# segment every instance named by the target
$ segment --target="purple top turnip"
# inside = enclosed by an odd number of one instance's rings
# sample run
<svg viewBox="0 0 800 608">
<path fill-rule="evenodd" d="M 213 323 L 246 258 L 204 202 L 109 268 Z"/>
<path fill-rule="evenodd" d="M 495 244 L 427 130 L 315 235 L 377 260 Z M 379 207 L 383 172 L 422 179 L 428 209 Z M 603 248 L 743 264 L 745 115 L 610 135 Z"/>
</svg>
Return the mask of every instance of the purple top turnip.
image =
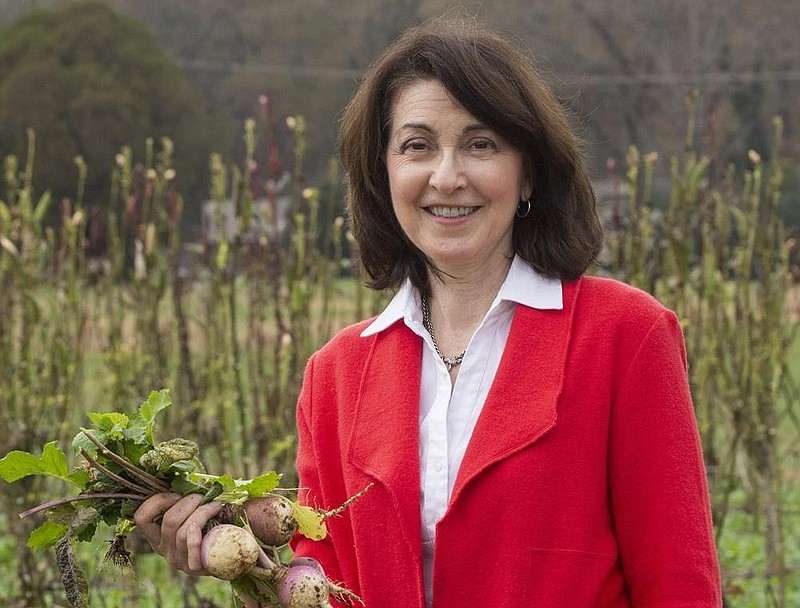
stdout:
<svg viewBox="0 0 800 608">
<path fill-rule="evenodd" d="M 249 500 L 244 505 L 244 510 L 253 534 L 263 543 L 268 546 L 278 547 L 287 544 L 298 529 L 298 524 L 295 518 L 292 503 L 287 499 L 278 495 L 271 494 L 262 497 Z"/>
<path fill-rule="evenodd" d="M 286 608 L 330 608 L 329 598 L 331 590 L 327 579 L 321 568 L 317 565 L 301 563 L 290 567 L 277 588 L 280 605 Z"/>
</svg>

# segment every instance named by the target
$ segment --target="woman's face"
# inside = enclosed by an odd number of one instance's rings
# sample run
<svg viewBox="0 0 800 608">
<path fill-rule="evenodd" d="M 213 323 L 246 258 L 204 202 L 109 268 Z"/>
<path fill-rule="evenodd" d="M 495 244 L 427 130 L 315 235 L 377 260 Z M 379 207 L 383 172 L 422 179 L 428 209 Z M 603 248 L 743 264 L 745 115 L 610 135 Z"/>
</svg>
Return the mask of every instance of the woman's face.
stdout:
<svg viewBox="0 0 800 608">
<path fill-rule="evenodd" d="M 425 80 L 413 83 L 400 90 L 392 106 L 391 129 L 386 158 L 393 208 L 402 228 L 411 241 L 443 271 L 467 271 L 505 262 L 512 256 L 512 226 L 518 202 L 530 197 L 531 189 L 524 175 L 522 155 L 503 138 L 456 103 L 437 80 Z"/>
</svg>

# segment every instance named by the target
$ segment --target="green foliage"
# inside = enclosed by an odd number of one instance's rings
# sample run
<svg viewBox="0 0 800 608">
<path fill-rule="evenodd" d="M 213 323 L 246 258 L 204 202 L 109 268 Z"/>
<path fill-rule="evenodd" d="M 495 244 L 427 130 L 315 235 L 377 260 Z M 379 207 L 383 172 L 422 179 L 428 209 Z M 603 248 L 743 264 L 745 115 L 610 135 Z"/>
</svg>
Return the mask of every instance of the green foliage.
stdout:
<svg viewBox="0 0 800 608">
<path fill-rule="evenodd" d="M 113 527 L 116 532 L 106 554 L 106 561 L 124 567 L 131 565 L 131 554 L 125 546 L 125 537 L 134 527 L 132 515 L 137 507 L 151 495 L 169 490 L 203 494 L 205 501 L 213 500 L 230 505 L 240 505 L 249 499 L 267 496 L 278 487 L 280 475 L 272 471 L 252 479 L 235 479 L 229 475 L 208 475 L 199 457 L 199 447 L 192 441 L 177 437 L 156 443 L 152 439 L 152 427 L 156 415 L 172 404 L 168 391 L 153 391 L 132 417 L 120 412 L 88 415 L 95 426 L 92 430 L 82 429 L 77 437 L 88 439 L 94 448 L 91 455 L 81 446 L 82 440 L 72 442 L 86 462 L 69 475 L 66 456 L 51 442 L 46 445 L 40 458 L 17 449 L 0 460 L 0 475 L 6 482 L 17 482 L 33 475 L 56 477 L 77 484 L 81 493 L 74 496 L 49 501 L 20 513 L 21 519 L 45 510 L 47 521 L 31 533 L 27 545 L 32 549 L 55 547 L 56 562 L 68 603 L 71 608 L 88 608 L 89 584 L 74 550 L 74 542 L 91 542 L 100 524 Z M 324 521 L 325 513 L 291 502 L 299 533 L 321 541 L 327 533 Z M 218 523 L 238 522 L 246 527 L 244 511 L 240 507 Z"/>
<path fill-rule="evenodd" d="M 63 451 L 56 447 L 56 441 L 51 441 L 44 446 L 41 457 L 37 457 L 27 452 L 16 450 L 11 452 L 0 460 L 0 477 L 8 482 L 13 482 L 31 475 L 46 475 L 67 481 L 83 490 L 88 480 L 88 475 L 80 471 L 69 473 L 67 459 Z"/>
<path fill-rule="evenodd" d="M 611 223 L 605 263 L 611 272 L 655 295 L 680 316 L 686 338 L 689 377 L 707 464 L 717 539 L 721 539 L 729 524 L 734 490 L 748 488 L 748 507 L 761 536 L 758 574 L 776 606 L 785 607 L 798 578 L 788 574 L 786 512 L 782 451 L 786 420 L 797 420 L 790 352 L 798 337 L 798 319 L 787 313 L 789 298 L 796 292 L 790 260 L 790 245 L 778 213 L 784 165 L 780 155 L 783 125 L 776 119 L 774 145 L 768 165 L 753 149 L 744 155 L 750 167 L 740 178 L 732 167 L 718 184 L 709 177 L 710 159 L 694 150 L 692 120 L 685 155 L 670 159 L 672 181 L 669 201 L 658 208 L 650 202 L 652 171 L 658 157 L 651 154 L 642 158 L 635 148 L 628 156 L 628 207 L 621 223 Z M 723 564 L 728 560 L 725 543 L 720 547 Z M 695 96 L 689 96 L 690 117 L 694 111 Z M 725 582 L 732 585 L 737 576 L 730 574 Z"/>
<path fill-rule="evenodd" d="M 225 143 L 227 125 L 225 121 L 207 106 L 147 29 L 135 20 L 114 13 L 106 3 L 96 0 L 84 0 L 67 4 L 55 10 L 34 10 L 0 33 L 0 151 L 20 155 L 26 150 L 26 128 L 34 128 L 42 144 L 38 154 L 36 182 L 38 189 L 51 189 L 56 200 L 74 195 L 76 172 L 69 159 L 80 156 L 88 166 L 85 188 L 87 201 L 105 206 L 109 198 L 111 161 L 125 143 L 141 140 L 142 134 L 177 138 L 185 144 L 176 160 L 186 191 L 198 193 L 205 179 L 205 161 L 212 147 Z"/>
<path fill-rule="evenodd" d="M 142 160 L 129 146 L 118 149 L 112 174 L 107 250 L 102 271 L 92 270 L 86 255 L 87 212 L 81 195 L 59 207 L 32 187 L 37 140 L 30 131 L 24 161 L 6 157 L 0 188 L 0 336 L 0 428 L 6 429 L 4 451 L 18 451 L 0 462 L 0 472 L 17 481 L 1 494 L 0 564 L 16 564 L 18 572 L 0 567 L 0 587 L 26 607 L 58 605 L 50 592 L 55 564 L 25 546 L 46 547 L 69 535 L 78 542 L 92 537 L 101 518 L 88 503 L 51 510 L 50 520 L 35 530 L 17 517 L 21 505 L 62 490 L 64 483 L 85 483 L 68 470 L 70 458 L 58 453 L 52 438 L 68 443 L 88 404 L 93 436 L 140 464 L 141 454 L 154 445 L 153 422 L 159 414 L 159 434 L 196 438 L 211 466 L 229 469 L 228 475 L 207 475 L 190 456 L 152 469 L 173 475 L 170 489 L 181 492 L 202 491 L 235 503 L 278 482 L 274 476 L 260 476 L 264 469 L 280 470 L 291 487 L 296 437 L 294 411 L 305 360 L 343 324 L 372 315 L 385 302 L 385 294 L 367 294 L 347 253 L 347 231 L 340 215 L 338 168 L 331 162 L 328 183 L 312 188 L 298 172 L 290 177 L 286 218 L 268 205 L 261 231 L 245 229 L 255 224 L 256 195 L 268 191 L 268 180 L 277 177 L 264 150 L 278 140 L 271 114 L 246 124 L 244 161 L 237 166 L 216 155 L 210 164 L 213 211 L 231 202 L 244 229 L 239 234 L 218 236 L 191 250 L 180 241 L 183 201 L 176 186 L 172 140 L 146 140 Z M 769 593 L 789 602 L 796 597 L 797 576 L 774 574 L 797 563 L 798 525 L 786 514 L 791 485 L 780 472 L 799 468 L 792 441 L 800 427 L 796 413 L 797 341 L 793 355 L 787 350 L 795 335 L 796 318 L 788 314 L 786 298 L 794 292 L 782 225 L 776 216 L 784 168 L 776 151 L 767 164 L 751 153 L 746 173 L 713 180 L 709 159 L 692 149 L 673 160 L 668 200 L 660 201 L 652 192 L 657 156 L 631 149 L 627 170 L 628 200 L 608 234 L 604 271 L 651 291 L 679 313 L 686 334 L 692 386 L 705 448 L 726 588 L 734 607 L 756 605 Z M 91 588 L 102 587 L 105 605 L 203 605 L 194 588 L 185 590 L 148 556 L 137 556 L 139 584 L 103 581 L 95 570 L 87 569 Z M 171 386 L 179 407 L 169 407 L 165 393 L 153 393 L 134 415 L 104 410 L 114 404 L 142 400 L 152 386 Z M 299 168 L 306 165 L 307 133 L 301 120 L 293 120 L 291 157 Z M 317 536 L 318 511 L 295 510 L 309 535 Z M 95 458 L 99 450 L 84 432 L 76 435 L 72 446 Z M 181 273 L 180 256 L 194 254 L 193 281 Z M 61 213 L 58 232 L 43 222 L 49 208 Z M 96 557 L 80 542 L 73 548 L 81 561 Z M 212 586 L 208 596 L 226 602 Z"/>
<path fill-rule="evenodd" d="M 305 362 L 312 351 L 342 325 L 373 313 L 382 302 L 347 278 L 344 221 L 338 216 L 330 226 L 320 225 L 320 192 L 303 184 L 301 177 L 289 184 L 291 205 L 287 222 L 267 209 L 265 232 L 208 242 L 192 267 L 198 280 L 188 282 L 179 263 L 183 250 L 180 228 L 183 207 L 174 176 L 171 139 L 147 140 L 143 162 L 137 162 L 131 148 L 123 147 L 115 157 L 107 232 L 108 246 L 99 268 L 87 256 L 88 215 L 81 200 L 62 205 L 59 234 L 45 225 L 42 211 L 51 199 L 34 200 L 32 182 L 36 141 L 31 130 L 25 163 L 8 156 L 0 190 L 0 282 L 9 289 L 0 290 L 0 400 L 0 425 L 6 428 L 5 449 L 36 453 L 55 436 L 65 443 L 74 437 L 68 428 L 86 424 L 83 410 L 88 409 L 94 437 L 116 445 L 132 462 L 139 462 L 138 450 L 152 444 L 152 420 L 165 406 L 165 396 L 155 393 L 143 403 L 138 416 L 103 410 L 100 404 L 139 402 L 153 386 L 171 386 L 181 408 L 168 408 L 161 417 L 161 433 L 197 439 L 210 465 L 227 469 L 232 477 L 248 478 L 270 469 L 288 472 L 287 485 L 292 486 L 295 437 L 294 409 Z M 19 506 L 60 491 L 44 476 L 22 478 L 0 495 L 6 526 L 16 540 L 19 575 L 13 589 L 22 606 L 48 606 L 55 563 L 45 568 L 24 543 L 32 535 L 28 519 L 18 519 Z M 242 218 L 253 213 L 255 187 L 262 191 L 272 174 L 259 169 L 257 138 L 270 137 L 267 119 L 258 130 L 254 121 L 247 125 L 248 152 L 242 168 L 226 164 L 220 156 L 212 164 L 212 189 L 218 202 L 232 200 Z M 76 515 L 67 509 L 52 514 L 59 519 L 34 532 L 32 544 L 43 547 L 55 541 Z M 204 490 L 202 479 L 177 475 L 169 488 L 182 493 Z M 84 432 L 73 439 L 73 448 L 95 458 L 97 449 Z M 225 476 L 208 491 L 209 498 L 225 492 Z M 338 172 L 332 163 L 332 183 L 323 191 L 338 192 Z M 76 541 L 90 537 L 92 530 L 72 528 Z M 172 466 L 185 473 L 192 461 L 182 460 Z M 302 132 L 298 132 L 297 158 L 302 159 Z"/>
</svg>

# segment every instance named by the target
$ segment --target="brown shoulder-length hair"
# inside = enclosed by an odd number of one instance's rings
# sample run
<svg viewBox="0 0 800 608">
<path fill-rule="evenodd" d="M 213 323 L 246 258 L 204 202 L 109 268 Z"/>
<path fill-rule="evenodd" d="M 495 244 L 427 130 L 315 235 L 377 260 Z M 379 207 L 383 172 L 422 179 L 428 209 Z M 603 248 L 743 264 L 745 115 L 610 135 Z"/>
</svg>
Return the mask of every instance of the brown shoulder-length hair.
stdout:
<svg viewBox="0 0 800 608">
<path fill-rule="evenodd" d="M 339 139 L 339 155 L 347 176 L 349 223 L 372 288 L 379 289 L 397 287 L 407 278 L 424 294 L 429 293 L 428 270 L 437 271 L 430 261 L 406 236 L 393 212 L 386 163 L 386 153 L 391 126 L 393 103 L 402 87 L 421 80 L 437 79 L 463 108 L 506 139 L 523 154 L 525 172 L 533 188 L 530 213 L 524 218 L 514 217 L 513 250 L 543 276 L 569 281 L 579 277 L 594 262 L 602 247 L 603 233 L 596 211 L 594 195 L 581 156 L 580 145 L 569 124 L 568 115 L 525 56 L 519 49 L 498 34 L 461 19 L 436 19 L 407 31 L 376 60 L 342 114 Z"/>
</svg>

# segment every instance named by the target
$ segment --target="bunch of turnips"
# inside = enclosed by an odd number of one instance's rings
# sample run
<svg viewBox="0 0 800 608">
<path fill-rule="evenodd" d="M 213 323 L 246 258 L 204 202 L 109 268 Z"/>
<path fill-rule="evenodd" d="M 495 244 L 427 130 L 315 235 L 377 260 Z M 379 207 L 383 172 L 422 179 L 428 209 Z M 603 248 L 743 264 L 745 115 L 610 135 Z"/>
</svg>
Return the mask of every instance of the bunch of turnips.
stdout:
<svg viewBox="0 0 800 608">
<path fill-rule="evenodd" d="M 22 451 L 12 451 L 0 460 L 0 477 L 10 483 L 32 475 L 43 475 L 61 479 L 78 488 L 78 493 L 41 504 L 20 513 L 21 519 L 44 511 L 47 520 L 32 532 L 27 544 L 34 549 L 54 548 L 67 599 L 72 608 L 89 607 L 88 583 L 74 556 L 74 542 L 91 540 L 102 523 L 114 530 L 105 560 L 121 567 L 132 565 L 131 556 L 125 545 L 125 538 L 135 527 L 132 515 L 142 502 L 157 493 L 202 494 L 204 502 L 217 501 L 224 505 L 219 514 L 205 526 L 201 549 L 203 567 L 214 577 L 229 581 L 237 599 L 246 596 L 268 605 L 289 608 L 329 608 L 331 595 L 347 603 L 361 602 L 357 596 L 328 579 L 318 561 L 299 557 L 285 563 L 280 558 L 290 552 L 278 551 L 298 533 L 316 541 L 326 537 L 325 519 L 347 507 L 350 501 L 328 512 L 301 505 L 279 488 L 280 474 L 272 471 L 252 479 L 235 479 L 228 475 L 210 475 L 203 467 L 197 443 L 179 437 L 155 443 L 152 435 L 156 415 L 171 404 L 168 390 L 154 391 L 133 416 L 118 412 L 87 414 L 92 427 L 80 429 L 71 446 L 84 460 L 70 471 L 67 457 L 54 441 L 47 443 L 39 456 Z"/>
</svg>

